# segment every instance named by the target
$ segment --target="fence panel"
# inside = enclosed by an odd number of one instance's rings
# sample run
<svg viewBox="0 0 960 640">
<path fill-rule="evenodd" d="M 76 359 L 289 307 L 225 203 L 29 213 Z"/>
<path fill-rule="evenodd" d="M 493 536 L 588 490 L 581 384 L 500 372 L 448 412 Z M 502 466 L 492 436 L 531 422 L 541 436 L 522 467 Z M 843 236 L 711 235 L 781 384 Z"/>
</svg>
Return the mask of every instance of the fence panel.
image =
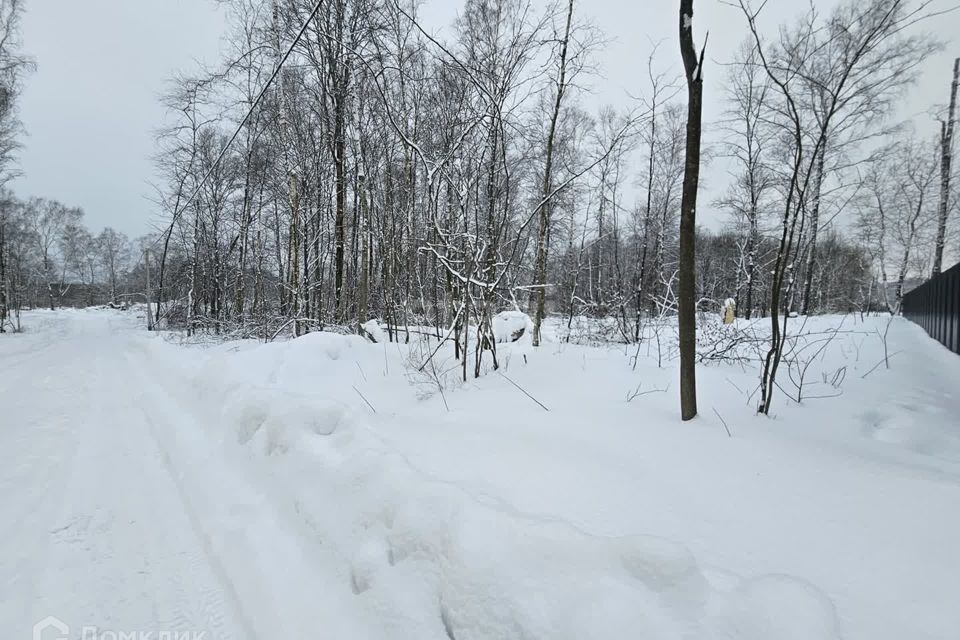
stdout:
<svg viewBox="0 0 960 640">
<path fill-rule="evenodd" d="M 901 308 L 903 316 L 924 328 L 929 335 L 954 352 L 960 354 L 960 262 L 935 278 L 931 279 L 904 295 Z"/>
</svg>

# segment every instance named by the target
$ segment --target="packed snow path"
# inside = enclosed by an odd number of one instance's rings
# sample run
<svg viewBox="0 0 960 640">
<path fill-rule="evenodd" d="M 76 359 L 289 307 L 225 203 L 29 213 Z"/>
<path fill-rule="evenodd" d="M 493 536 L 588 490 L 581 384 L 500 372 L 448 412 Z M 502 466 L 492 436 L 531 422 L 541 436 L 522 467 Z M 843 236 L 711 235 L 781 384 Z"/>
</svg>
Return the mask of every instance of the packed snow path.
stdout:
<svg viewBox="0 0 960 640">
<path fill-rule="evenodd" d="M 43 318 L 24 339 L 20 351 L 5 351 L 0 359 L 0 502 L 3 512 L 0 540 L 0 625 L 6 638 L 30 638 L 32 624 L 50 615 L 71 623 L 75 636 L 85 627 L 112 634 L 143 631 L 208 632 L 208 637 L 245 638 L 244 621 L 229 581 L 211 550 L 211 543 L 183 491 L 169 453 L 155 432 L 146 366 L 131 347 L 128 332 L 120 332 L 109 316 L 86 314 L 64 314 Z"/>
<path fill-rule="evenodd" d="M 166 384 L 179 388 L 177 376 L 187 371 L 171 371 L 150 354 L 148 342 L 124 314 L 66 311 L 33 316 L 28 334 L 0 357 L 0 407 L 4 408 L 0 436 L 0 501 L 4 510 L 0 535 L 0 627 L 3 637 L 29 638 L 34 624 L 51 616 L 68 624 L 73 638 L 181 637 L 201 640 L 310 637 L 308 629 L 343 627 L 350 638 L 350 625 L 361 626 L 363 615 L 351 615 L 325 583 L 326 578 L 297 547 L 299 542 L 260 490 L 244 481 L 242 469 L 229 468 L 204 439 L 197 415 L 165 391 Z"/>
<path fill-rule="evenodd" d="M 4 638 L 30 638 L 32 624 L 52 615 L 70 625 L 70 638 L 114 640 L 124 633 L 194 633 L 208 639 L 338 638 L 472 640 L 641 637 L 700 640 L 951 639 L 960 625 L 960 493 L 959 360 L 904 320 L 890 327 L 893 366 L 861 377 L 882 359 L 882 342 L 871 336 L 886 320 L 870 319 L 816 363 L 826 373 L 847 368 L 842 395 L 791 406 L 783 400 L 775 420 L 757 418 L 735 389 L 748 389 L 755 375 L 736 366 L 704 367 L 699 374 L 704 417 L 679 427 L 673 394 L 655 392 L 624 402 L 631 391 L 666 388 L 676 373 L 648 357 L 634 370 L 630 351 L 549 344 L 537 353 L 522 344 L 502 346 L 507 374 L 552 409 L 546 412 L 497 375 L 445 391 L 450 412 L 427 380 L 410 378 L 411 346 L 366 344 L 362 339 L 316 333 L 287 343 L 179 346 L 145 333 L 134 313 L 65 311 L 30 313 L 27 333 L 0 339 L 0 629 Z M 730 439 L 711 409 L 724 416 L 734 435 Z"/>
</svg>

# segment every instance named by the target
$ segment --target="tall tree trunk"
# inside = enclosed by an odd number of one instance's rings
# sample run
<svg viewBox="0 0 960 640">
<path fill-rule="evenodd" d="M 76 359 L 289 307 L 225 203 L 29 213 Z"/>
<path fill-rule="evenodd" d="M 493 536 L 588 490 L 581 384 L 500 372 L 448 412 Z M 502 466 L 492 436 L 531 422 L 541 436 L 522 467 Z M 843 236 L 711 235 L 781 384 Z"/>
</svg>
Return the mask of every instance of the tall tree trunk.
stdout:
<svg viewBox="0 0 960 640">
<path fill-rule="evenodd" d="M 367 190 L 366 173 L 365 168 L 359 168 L 358 185 L 359 207 L 361 211 L 359 221 L 360 230 L 359 234 L 360 268 L 360 273 L 358 299 L 358 330 L 362 329 L 362 324 L 367 321 L 370 278 L 370 239 L 369 210 L 369 195 Z"/>
<path fill-rule="evenodd" d="M 908 221 L 908 233 L 904 247 L 904 251 L 899 268 L 895 292 L 895 312 L 899 314 L 902 304 L 904 285 L 910 264 L 911 253 L 917 233 L 918 221 L 923 211 L 923 203 L 924 201 L 922 193 L 918 199 L 917 204 Z"/>
<path fill-rule="evenodd" d="M 755 202 L 751 202 L 751 210 L 749 216 L 749 227 L 746 251 L 747 258 L 746 273 L 746 300 L 743 315 L 747 320 L 751 319 L 753 304 L 754 278 L 755 272 L 757 246 L 759 238 L 758 222 L 757 219 L 759 213 Z"/>
<path fill-rule="evenodd" d="M 532 346 L 539 347 L 541 338 L 541 325 L 545 315 L 546 279 L 549 228 L 552 208 L 551 192 L 553 188 L 552 177 L 554 146 L 557 123 L 566 86 L 566 66 L 568 46 L 574 4 L 574 0 L 569 0 L 564 35 L 560 45 L 559 71 L 555 101 L 553 107 L 547 140 L 542 196 L 543 200 L 540 212 L 540 223 L 538 231 L 534 282 L 535 286 L 536 306 L 533 324 Z"/>
<path fill-rule="evenodd" d="M 288 292 L 290 304 L 290 313 L 294 320 L 294 335 L 299 335 L 300 328 L 299 324 L 302 313 L 301 302 L 301 290 L 302 286 L 299 275 L 300 263 L 300 230 L 299 195 L 297 175 L 291 170 L 288 174 L 290 213 L 290 221 L 288 235 L 288 250 L 287 255 L 288 277 Z"/>
<path fill-rule="evenodd" d="M 810 220 L 810 240 L 806 260 L 801 315 L 806 315 L 809 309 L 816 261 L 816 255 L 823 179 L 825 166 L 826 143 L 820 149 L 818 157 L 816 158 L 814 170 L 812 202 Z"/>
<path fill-rule="evenodd" d="M 937 233 L 935 244 L 935 252 L 932 270 L 932 275 L 936 277 L 941 271 L 945 240 L 947 219 L 949 214 L 949 205 L 952 152 L 952 143 L 955 119 L 955 110 L 958 85 L 958 76 L 960 76 L 960 58 L 956 58 L 954 62 L 951 92 L 947 121 L 941 124 L 941 181 Z"/>
<path fill-rule="evenodd" d="M 656 98 L 657 94 L 655 88 L 653 102 L 651 106 L 648 169 L 646 188 L 645 218 L 644 225 L 643 244 L 639 261 L 639 271 L 637 285 L 635 340 L 639 342 L 641 331 L 641 321 L 643 301 L 645 293 L 644 288 L 647 275 L 647 260 L 650 226 L 652 222 L 652 194 L 654 178 L 654 169 L 656 148 L 657 120 L 657 103 Z"/>
<path fill-rule="evenodd" d="M 248 130 L 247 151 L 245 155 L 245 168 L 243 192 L 241 207 L 241 217 L 239 233 L 239 246 L 238 267 L 235 284 L 234 314 L 240 323 L 244 324 L 245 288 L 245 269 L 247 260 L 249 227 L 252 209 L 251 194 L 251 179 L 252 149 Z"/>
<path fill-rule="evenodd" d="M 6 270 L 6 255 L 5 224 L 2 218 L 0 220 L 0 333 L 5 333 L 5 324 L 8 312 L 9 297 L 8 292 L 8 286 Z"/>
<path fill-rule="evenodd" d="M 345 108 L 345 95 L 337 96 L 334 131 L 336 201 L 335 224 L 335 317 L 337 322 L 341 322 L 345 239 L 346 193 L 345 127 L 345 117 L 343 112 Z"/>
<path fill-rule="evenodd" d="M 695 265 L 695 240 L 696 208 L 700 163 L 702 92 L 703 88 L 702 71 L 704 48 L 698 57 L 693 40 L 692 28 L 693 0 L 681 0 L 679 16 L 679 39 L 688 90 L 688 108 L 686 128 L 686 153 L 681 208 L 679 243 L 679 291 L 678 296 L 681 416 L 683 420 L 689 420 L 697 415 L 695 368 L 696 350 Z"/>
</svg>

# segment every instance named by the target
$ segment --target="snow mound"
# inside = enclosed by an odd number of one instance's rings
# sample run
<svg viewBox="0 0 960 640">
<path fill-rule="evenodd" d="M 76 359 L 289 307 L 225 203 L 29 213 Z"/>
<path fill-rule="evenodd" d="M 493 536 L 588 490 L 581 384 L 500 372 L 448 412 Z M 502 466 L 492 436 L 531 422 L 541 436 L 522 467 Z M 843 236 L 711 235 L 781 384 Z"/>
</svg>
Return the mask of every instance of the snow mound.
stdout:
<svg viewBox="0 0 960 640">
<path fill-rule="evenodd" d="M 388 341 L 389 337 L 384 329 L 380 325 L 376 319 L 371 319 L 361 325 L 363 332 L 375 343 L 384 343 Z"/>
<path fill-rule="evenodd" d="M 504 638 L 599 639 L 622 637 L 626 629 L 634 637 L 710 639 L 716 638 L 824 640 L 837 637 L 834 607 L 827 597 L 801 580 L 777 575 L 738 581 L 721 588 L 712 584 L 687 546 L 668 538 L 642 535 L 599 536 L 560 518 L 527 513 L 517 507 L 423 472 L 366 423 L 375 418 L 356 393 L 359 384 L 376 403 L 385 402 L 375 367 L 384 366 L 385 348 L 355 337 L 316 333 L 286 343 L 263 345 L 214 357 L 204 370 L 205 394 L 220 397 L 223 441 L 243 455 L 244 466 L 273 488 L 270 493 L 340 560 L 340 566 L 328 570 L 335 587 L 355 596 L 385 628 L 382 637 L 450 638 L 456 640 L 499 640 Z M 500 337 L 529 324 L 526 314 L 510 312 L 497 316 Z"/>
<path fill-rule="evenodd" d="M 296 393 L 280 393 L 275 390 L 248 388 L 238 388 L 227 394 L 222 412 L 223 422 L 231 428 L 239 445 L 255 445 L 268 455 L 283 455 L 293 447 L 311 449 L 310 440 L 318 436 L 325 437 L 338 436 L 342 439 L 347 437 L 354 424 L 350 409 L 339 401 L 311 395 Z"/>
<path fill-rule="evenodd" d="M 225 591 L 236 604 L 210 610 L 250 626 L 235 637 L 423 638 L 427 639 L 578 638 L 939 640 L 954 637 L 960 625 L 956 597 L 960 440 L 956 432 L 960 359 L 904 319 L 846 317 L 816 317 L 794 324 L 798 352 L 813 359 L 802 404 L 778 396 L 776 418 L 759 419 L 749 401 L 757 366 L 720 360 L 700 368 L 702 416 L 678 430 L 675 393 L 663 393 L 676 378 L 673 321 L 650 327 L 641 345 L 615 347 L 617 326 L 589 319 L 549 317 L 547 328 L 556 338 L 547 350 L 505 344 L 501 375 L 484 375 L 422 401 L 409 373 L 435 348 L 428 339 L 377 345 L 359 337 L 317 333 L 277 343 L 189 341 L 144 332 L 134 316 L 116 311 L 35 312 L 26 317 L 35 332 L 0 338 L 5 380 L 6 477 L 17 521 L 30 525 L 6 546 L 27 549 L 44 584 L 63 584 L 56 601 L 108 601 L 129 566 L 148 567 L 154 595 L 181 603 L 176 576 L 195 578 L 196 557 L 214 590 L 183 592 L 202 605 L 207 594 Z M 36 600 L 10 564 L 14 601 L 4 620 Z M 767 320 L 740 321 L 730 331 L 764 332 Z M 173 518 L 158 532 L 187 547 L 158 544 L 152 525 Z M 112 460 L 121 467 L 91 476 L 96 460 Z M 453 360 L 452 344 L 438 350 L 439 363 Z M 30 552 L 32 540 L 51 541 Z"/>
<path fill-rule="evenodd" d="M 801 579 L 784 575 L 769 575 L 745 581 L 730 595 L 726 610 L 721 614 L 717 627 L 718 637 L 742 640 L 767 640 L 774 637 L 780 640 L 832 640 L 840 637 L 835 606 L 819 589 Z"/>
<path fill-rule="evenodd" d="M 702 617 L 708 589 L 706 582 L 690 553 L 681 545 L 662 539 L 642 537 L 606 538 L 592 536 L 561 523 L 546 524 L 522 519 L 494 517 L 480 511 L 464 514 L 458 546 L 444 565 L 441 605 L 446 626 L 457 639 L 519 637 L 568 639 L 621 637 L 626 628 L 636 637 L 679 637 Z"/>
<path fill-rule="evenodd" d="M 504 311 L 495 315 L 492 320 L 493 332 L 498 343 L 515 342 L 519 340 L 524 336 L 528 336 L 532 335 L 533 327 L 533 320 L 526 314 L 519 311 Z"/>
</svg>

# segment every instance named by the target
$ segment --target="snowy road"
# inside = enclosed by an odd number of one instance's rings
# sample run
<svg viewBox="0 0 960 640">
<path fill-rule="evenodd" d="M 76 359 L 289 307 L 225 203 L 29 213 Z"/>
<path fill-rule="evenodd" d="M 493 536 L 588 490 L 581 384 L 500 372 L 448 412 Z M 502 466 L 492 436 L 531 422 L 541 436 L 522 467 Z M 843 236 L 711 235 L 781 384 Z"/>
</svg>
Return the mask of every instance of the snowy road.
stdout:
<svg viewBox="0 0 960 640">
<path fill-rule="evenodd" d="M 177 472 L 153 430 L 143 387 L 143 362 L 138 360 L 125 332 L 103 316 L 72 314 L 48 318 L 50 325 L 25 339 L 26 347 L 0 358 L 0 402 L 5 415 L 18 417 L 0 428 L 0 502 L 3 506 L 0 573 L 8 579 L 0 585 L 0 616 L 7 638 L 28 638 L 34 622 L 51 615 L 69 623 L 77 638 L 84 627 L 116 633 L 146 631 L 207 632 L 207 637 L 246 638 L 243 620 L 237 611 L 235 594 L 212 553 L 210 541 L 178 486 Z"/>
<path fill-rule="evenodd" d="M 342 637 L 364 637 L 363 616 L 351 611 L 350 590 L 318 597 L 329 590 L 324 573 L 315 571 L 323 552 L 305 551 L 296 528 L 238 468 L 230 466 L 204 431 L 202 406 L 191 405 L 182 370 L 170 370 L 150 353 L 149 341 L 127 315 L 106 312 L 62 312 L 36 315 L 29 334 L 0 353 L 0 405 L 8 417 L 0 429 L 0 503 L 4 509 L 0 535 L 0 626 L 4 638 L 29 638 L 34 624 L 52 615 L 69 626 L 71 638 L 112 640 L 127 634 L 173 634 L 205 640 L 302 637 L 322 619 Z M 52 628 L 50 639 L 62 637 Z"/>
<path fill-rule="evenodd" d="M 957 624 L 960 444 L 955 422 L 960 362 L 905 321 L 893 325 L 891 348 L 904 354 L 893 368 L 862 377 L 883 356 L 871 325 L 852 333 L 823 366 L 851 369 L 838 399 L 784 408 L 777 422 L 757 418 L 731 388 L 751 384 L 751 374 L 734 368 L 702 370 L 703 401 L 727 417 L 733 438 L 711 417 L 678 430 L 671 396 L 655 393 L 625 404 L 623 390 L 665 387 L 674 374 L 650 361 L 636 371 L 620 350 L 571 347 L 504 357 L 510 376 L 552 408 L 549 414 L 496 375 L 424 399 L 422 383 L 411 384 L 402 347 L 318 332 L 290 342 L 221 344 L 208 348 L 170 344 L 141 330 L 136 315 L 105 311 L 32 312 L 26 333 L 0 342 L 0 637 L 31 638 L 33 624 L 51 615 L 69 625 L 69 635 L 51 627 L 41 640 L 114 640 L 135 633 L 213 639 L 339 638 L 468 640 L 612 638 L 629 629 L 637 637 L 695 640 L 947 639 Z"/>
</svg>

